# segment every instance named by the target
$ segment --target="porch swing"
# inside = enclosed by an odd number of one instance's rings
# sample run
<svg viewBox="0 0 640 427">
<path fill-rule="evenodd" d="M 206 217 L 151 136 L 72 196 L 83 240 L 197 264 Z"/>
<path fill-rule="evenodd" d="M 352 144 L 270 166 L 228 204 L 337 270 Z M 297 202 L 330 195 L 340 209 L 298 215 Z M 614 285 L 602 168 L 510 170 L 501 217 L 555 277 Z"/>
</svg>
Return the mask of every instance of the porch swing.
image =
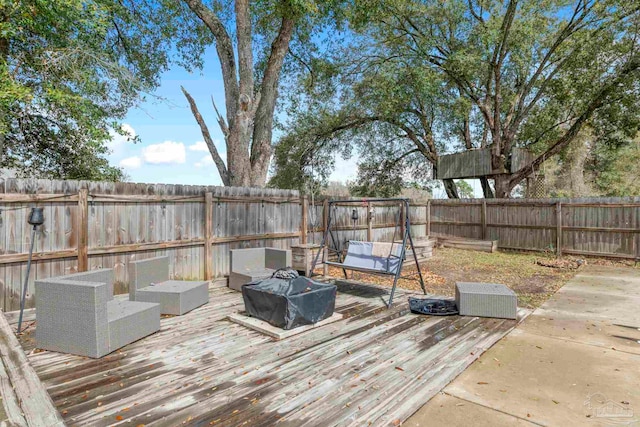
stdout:
<svg viewBox="0 0 640 427">
<path fill-rule="evenodd" d="M 398 279 L 402 278 L 401 273 L 406 254 L 407 246 L 411 248 L 419 279 L 407 278 L 419 281 L 422 290 L 426 295 L 426 290 L 412 238 L 411 231 L 409 208 L 409 200 L 401 198 L 378 198 L 374 199 L 329 200 L 328 205 L 328 213 L 327 226 L 324 232 L 320 248 L 313 260 L 311 272 L 315 271 L 321 252 L 327 251 L 327 257 L 324 261 L 325 264 L 341 268 L 347 279 L 347 270 L 356 271 L 364 273 L 393 276 L 394 280 L 387 306 L 391 307 Z M 335 233 L 338 229 L 332 228 L 333 218 L 332 213 L 338 204 L 367 204 L 370 203 L 400 203 L 405 208 L 399 210 L 395 224 L 392 242 L 372 242 L 352 240 L 349 241 L 346 255 L 343 260 L 342 252 L 336 242 Z M 398 229 L 404 221 L 404 232 L 402 236 L 402 243 L 395 242 Z M 329 255 L 337 254 L 338 262 L 329 261 Z"/>
</svg>

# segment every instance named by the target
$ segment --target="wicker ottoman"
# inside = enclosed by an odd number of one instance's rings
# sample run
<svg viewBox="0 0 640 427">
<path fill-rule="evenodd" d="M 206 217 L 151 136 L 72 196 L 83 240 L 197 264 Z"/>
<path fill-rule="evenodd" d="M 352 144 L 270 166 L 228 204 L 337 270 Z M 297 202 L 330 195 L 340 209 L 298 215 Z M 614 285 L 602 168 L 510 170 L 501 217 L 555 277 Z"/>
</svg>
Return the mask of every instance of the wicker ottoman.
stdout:
<svg viewBox="0 0 640 427">
<path fill-rule="evenodd" d="M 456 284 L 455 298 L 460 315 L 468 316 L 491 317 L 513 319 L 517 319 L 517 298 L 515 293 L 505 285 L 488 283 L 458 282 Z"/>
<path fill-rule="evenodd" d="M 160 308 L 161 314 L 182 315 L 200 306 L 209 302 L 208 282 L 204 281 L 178 281 L 170 280 L 152 285 L 136 290 L 136 301 L 150 302 L 160 304 Z"/>
</svg>

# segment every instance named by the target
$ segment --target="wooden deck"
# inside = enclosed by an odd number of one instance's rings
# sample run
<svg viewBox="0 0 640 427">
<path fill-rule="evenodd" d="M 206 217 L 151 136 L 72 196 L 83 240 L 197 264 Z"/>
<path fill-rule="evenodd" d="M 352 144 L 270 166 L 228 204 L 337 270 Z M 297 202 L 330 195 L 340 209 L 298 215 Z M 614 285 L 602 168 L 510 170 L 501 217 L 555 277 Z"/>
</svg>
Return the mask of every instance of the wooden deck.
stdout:
<svg viewBox="0 0 640 427">
<path fill-rule="evenodd" d="M 335 309 L 345 316 L 343 320 L 279 341 L 225 320 L 228 315 L 243 308 L 241 294 L 216 285 L 210 289 L 211 303 L 184 316 L 164 318 L 159 332 L 98 360 L 44 351 L 33 351 L 33 325 L 21 339 L 31 363 L 67 424 L 73 426 L 141 425 L 174 426 L 180 425 L 253 426 L 270 425 L 295 426 L 396 425 L 405 420 L 488 348 L 516 325 L 515 321 L 454 316 L 448 317 L 419 316 L 409 313 L 404 291 L 398 291 L 397 304 L 387 311 L 381 298 L 387 291 L 372 287 L 341 285 Z"/>
</svg>

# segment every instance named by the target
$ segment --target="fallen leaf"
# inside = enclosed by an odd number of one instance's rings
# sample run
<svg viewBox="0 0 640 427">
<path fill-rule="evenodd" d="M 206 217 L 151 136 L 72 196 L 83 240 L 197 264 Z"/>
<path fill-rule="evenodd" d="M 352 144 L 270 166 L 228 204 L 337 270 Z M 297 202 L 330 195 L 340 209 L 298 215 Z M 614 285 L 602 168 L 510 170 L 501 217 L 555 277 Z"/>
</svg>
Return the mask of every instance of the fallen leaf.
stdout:
<svg viewBox="0 0 640 427">
<path fill-rule="evenodd" d="M 488 382 L 480 381 L 481 382 L 477 382 L 477 384 L 481 385 L 485 385 L 489 384 Z"/>
<path fill-rule="evenodd" d="M 400 371 L 404 371 L 404 369 L 400 367 L 395 367 L 395 369 Z"/>
<path fill-rule="evenodd" d="M 114 418 L 118 421 L 124 420 L 122 419 L 124 418 L 120 415 L 118 415 Z"/>
</svg>

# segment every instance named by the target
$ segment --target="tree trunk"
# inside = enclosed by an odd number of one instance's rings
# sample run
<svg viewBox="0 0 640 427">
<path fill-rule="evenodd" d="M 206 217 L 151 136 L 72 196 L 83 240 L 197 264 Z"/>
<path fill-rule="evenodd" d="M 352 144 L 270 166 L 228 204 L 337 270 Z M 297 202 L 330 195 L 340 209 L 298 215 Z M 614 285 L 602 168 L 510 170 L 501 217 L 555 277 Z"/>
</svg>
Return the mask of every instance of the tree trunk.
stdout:
<svg viewBox="0 0 640 427">
<path fill-rule="evenodd" d="M 457 189 L 457 187 L 453 179 L 444 179 L 443 182 L 446 193 L 448 198 L 453 199 L 459 199 L 459 195 Z"/>
<path fill-rule="evenodd" d="M 295 28 L 295 20 L 283 17 L 279 33 L 272 43 L 271 50 L 262 81 L 260 93 L 260 99 L 256 109 L 253 130 L 250 161 L 251 161 L 251 168 L 250 185 L 258 187 L 265 187 L 272 151 L 272 133 L 274 113 L 278 92 L 278 86 L 280 74 L 292 35 Z"/>
<path fill-rule="evenodd" d="M 509 198 L 511 193 L 510 180 L 510 175 L 506 174 L 496 175 L 494 183 L 495 187 L 495 198 Z"/>
<path fill-rule="evenodd" d="M 251 166 L 249 157 L 248 148 L 250 141 L 250 137 L 247 130 L 251 123 L 248 117 L 238 114 L 235 119 L 235 126 L 232 127 L 228 136 L 225 140 L 227 148 L 227 167 L 229 178 L 229 185 L 246 187 L 250 186 L 250 176 Z"/>
<path fill-rule="evenodd" d="M 290 17 L 283 17 L 279 31 L 271 46 L 271 51 L 266 63 L 260 85 L 256 88 L 253 52 L 250 0 L 235 0 L 235 10 L 237 61 L 231 38 L 220 17 L 200 0 L 183 0 L 208 28 L 214 36 L 217 55 L 220 62 L 225 92 L 226 120 L 216 110 L 220 127 L 224 135 L 227 149 L 227 162 L 226 167 L 216 160 L 219 156 L 213 144 L 207 143 L 225 185 L 265 187 L 271 155 L 272 130 L 279 78 L 283 64 L 295 27 L 295 20 Z M 185 91 L 195 117 L 204 133 L 206 126 L 193 101 Z"/>
<path fill-rule="evenodd" d="M 494 198 L 495 196 L 491 187 L 489 181 L 486 177 L 482 177 L 481 176 L 480 181 L 482 187 L 484 198 L 488 199 L 490 198 Z"/>
</svg>

